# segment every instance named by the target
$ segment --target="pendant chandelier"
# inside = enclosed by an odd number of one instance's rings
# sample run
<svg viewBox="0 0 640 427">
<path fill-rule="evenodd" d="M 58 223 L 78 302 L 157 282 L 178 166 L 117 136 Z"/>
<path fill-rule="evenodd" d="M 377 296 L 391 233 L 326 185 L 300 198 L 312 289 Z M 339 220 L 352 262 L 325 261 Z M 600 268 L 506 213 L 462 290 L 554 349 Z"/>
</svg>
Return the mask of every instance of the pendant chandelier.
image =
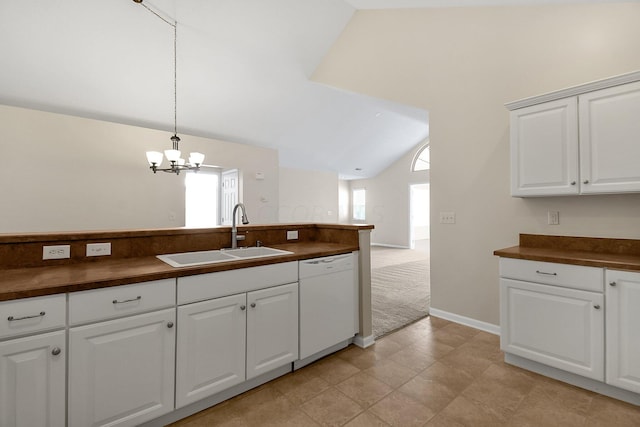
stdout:
<svg viewBox="0 0 640 427">
<path fill-rule="evenodd" d="M 136 3 L 142 4 L 145 8 L 174 28 L 174 48 L 173 52 L 174 82 L 174 135 L 170 138 L 172 142 L 172 149 L 164 150 L 164 155 L 169 163 L 169 167 L 161 168 L 163 157 L 163 153 L 158 151 L 149 151 L 145 153 L 151 170 L 155 173 L 159 171 L 178 174 L 182 171 L 189 170 L 198 171 L 204 160 L 204 154 L 197 152 L 191 152 L 187 162 L 181 156 L 181 152 L 179 148 L 180 139 L 177 135 L 177 21 L 172 22 L 166 19 L 144 4 L 142 0 L 132 0 Z"/>
</svg>

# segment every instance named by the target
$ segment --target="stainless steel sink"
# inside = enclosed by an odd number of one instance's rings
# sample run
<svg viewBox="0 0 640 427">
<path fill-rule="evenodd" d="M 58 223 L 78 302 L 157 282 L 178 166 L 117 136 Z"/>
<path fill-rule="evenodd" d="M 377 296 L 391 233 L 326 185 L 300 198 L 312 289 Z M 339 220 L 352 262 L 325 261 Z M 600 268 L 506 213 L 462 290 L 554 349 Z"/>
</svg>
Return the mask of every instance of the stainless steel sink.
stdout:
<svg viewBox="0 0 640 427">
<path fill-rule="evenodd" d="M 294 253 L 292 252 L 266 247 L 251 247 L 226 250 L 215 250 L 191 252 L 157 255 L 157 258 L 173 267 L 185 267 L 210 264 L 246 259 L 259 258 L 283 255 Z"/>
</svg>

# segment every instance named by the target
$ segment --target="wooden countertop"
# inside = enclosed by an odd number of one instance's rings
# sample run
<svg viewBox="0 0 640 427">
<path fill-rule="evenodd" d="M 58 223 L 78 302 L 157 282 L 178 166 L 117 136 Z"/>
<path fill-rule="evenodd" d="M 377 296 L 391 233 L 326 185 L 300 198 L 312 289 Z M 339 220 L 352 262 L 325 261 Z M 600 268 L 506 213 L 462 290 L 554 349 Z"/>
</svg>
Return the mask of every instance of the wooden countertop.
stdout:
<svg viewBox="0 0 640 427">
<path fill-rule="evenodd" d="M 357 246 L 341 243 L 308 242 L 268 245 L 272 247 L 293 252 L 293 254 L 262 258 L 232 261 L 201 266 L 174 268 L 153 256 L 114 259 L 54 266 L 5 269 L 0 272 L 2 276 L 0 284 L 0 301 L 93 289 L 163 279 L 272 264 L 346 253 L 358 250 Z"/>
<path fill-rule="evenodd" d="M 494 251 L 494 255 L 502 257 L 577 265 L 589 266 L 632 271 L 640 271 L 640 240 L 630 239 L 616 239 L 581 237 L 520 234 L 520 245 Z"/>
</svg>

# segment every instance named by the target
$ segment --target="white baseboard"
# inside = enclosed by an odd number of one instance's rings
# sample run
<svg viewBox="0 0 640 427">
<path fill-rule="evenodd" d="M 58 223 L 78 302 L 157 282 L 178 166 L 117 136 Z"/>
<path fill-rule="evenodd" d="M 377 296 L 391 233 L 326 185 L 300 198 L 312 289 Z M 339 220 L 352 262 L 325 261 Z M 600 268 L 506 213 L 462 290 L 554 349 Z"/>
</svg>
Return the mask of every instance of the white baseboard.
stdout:
<svg viewBox="0 0 640 427">
<path fill-rule="evenodd" d="M 373 243 L 372 241 L 371 246 L 387 247 L 391 248 L 406 249 L 410 249 L 410 247 L 401 245 L 395 245 L 379 243 Z"/>
<path fill-rule="evenodd" d="M 373 335 L 371 335 L 364 337 L 359 334 L 354 337 L 353 343 L 357 346 L 361 348 L 366 348 L 374 344 L 375 343 L 375 339 Z"/>
<path fill-rule="evenodd" d="M 429 315 L 447 320 L 477 329 L 496 335 L 500 335 L 500 326 L 481 321 L 441 310 L 431 307 L 429 310 Z"/>
</svg>

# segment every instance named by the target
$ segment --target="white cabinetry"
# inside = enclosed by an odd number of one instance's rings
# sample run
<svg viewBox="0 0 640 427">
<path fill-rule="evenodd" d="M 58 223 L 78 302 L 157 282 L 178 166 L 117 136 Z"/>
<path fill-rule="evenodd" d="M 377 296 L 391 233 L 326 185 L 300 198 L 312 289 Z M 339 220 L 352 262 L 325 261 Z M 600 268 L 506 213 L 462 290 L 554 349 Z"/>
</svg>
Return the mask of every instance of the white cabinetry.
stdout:
<svg viewBox="0 0 640 427">
<path fill-rule="evenodd" d="M 501 349 L 506 352 L 560 369 L 600 381 L 604 381 L 604 297 L 602 293 L 602 269 L 507 259 L 501 259 Z M 527 281 L 539 276 L 538 283 Z M 600 292 L 592 292 L 595 283 Z"/>
<path fill-rule="evenodd" d="M 247 379 L 250 379 L 298 359 L 298 283 L 294 283 L 247 293 L 248 310 L 247 317 Z"/>
<path fill-rule="evenodd" d="M 640 273 L 611 270 L 607 270 L 606 277 L 606 288 L 607 312 L 606 319 L 607 383 L 640 394 Z"/>
<path fill-rule="evenodd" d="M 521 197 L 581 194 L 640 192 L 640 164 L 634 160 L 640 158 L 640 119 L 640 72 L 588 84 L 507 104 L 511 112 L 511 195 Z"/>
<path fill-rule="evenodd" d="M 571 194 L 578 194 L 578 144 L 577 99 L 574 97 L 531 106 L 510 112 L 511 166 L 511 178 L 512 196 L 533 196 Z"/>
<path fill-rule="evenodd" d="M 640 119 L 640 82 L 636 82 L 579 95 L 580 151 L 581 190 L 582 194 L 603 193 L 640 192 Z"/>
<path fill-rule="evenodd" d="M 176 407 L 181 407 L 245 381 L 246 311 L 246 294 L 240 294 L 182 306 L 178 307 L 178 319 L 179 331 L 177 340 Z"/>
<path fill-rule="evenodd" d="M 64 327 L 66 315 L 66 295 L 53 295 L 55 296 L 31 298 L 0 303 L 0 339 L 5 338 L 0 343 L 0 427 L 65 427 L 66 342 L 65 330 L 43 333 L 42 330 L 60 329 Z M 16 337 L 30 333 L 38 333 L 30 336 Z"/>
<path fill-rule="evenodd" d="M 65 426 L 65 420 L 65 331 L 54 332 L 0 342 L 0 426 L 11 427 Z"/>
<path fill-rule="evenodd" d="M 167 280 L 74 293 L 70 295 L 69 303 L 70 319 L 79 324 L 100 319 L 113 317 L 117 313 L 128 316 L 69 328 L 69 373 L 68 384 L 69 426 L 134 426 L 169 412 L 174 409 L 175 323 L 175 280 Z M 87 311 L 81 307 L 92 301 L 94 311 Z M 137 314 L 152 309 L 156 311 Z M 171 308 L 157 310 L 163 306 Z"/>
<path fill-rule="evenodd" d="M 298 358 L 298 269 L 297 262 L 284 263 L 178 278 L 178 324 L 176 390 L 176 406 L 182 407 L 290 363 Z"/>
</svg>

